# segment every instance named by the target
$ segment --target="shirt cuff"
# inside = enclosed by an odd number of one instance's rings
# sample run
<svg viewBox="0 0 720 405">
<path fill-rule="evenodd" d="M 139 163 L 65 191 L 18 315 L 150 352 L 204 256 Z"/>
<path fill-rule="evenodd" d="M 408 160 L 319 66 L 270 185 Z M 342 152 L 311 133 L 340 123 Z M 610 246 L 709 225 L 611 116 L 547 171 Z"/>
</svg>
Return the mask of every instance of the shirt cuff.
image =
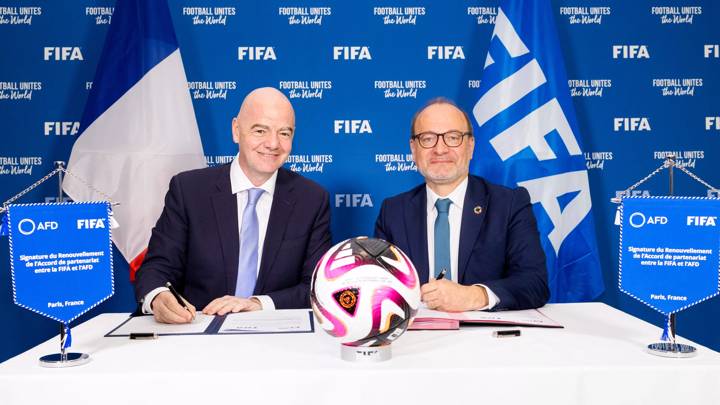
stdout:
<svg viewBox="0 0 720 405">
<path fill-rule="evenodd" d="M 496 294 L 493 293 L 491 289 L 490 289 L 486 286 L 482 284 L 475 284 L 473 285 L 478 286 L 484 288 L 486 292 L 488 299 L 488 304 L 484 307 L 477 309 L 480 310 L 490 310 L 494 308 L 500 301 Z"/>
<path fill-rule="evenodd" d="M 142 314 L 154 314 L 152 309 L 151 304 L 155 297 L 160 293 L 164 291 L 169 291 L 168 287 L 159 287 L 153 290 L 152 290 L 144 297 L 142 305 Z"/>
<path fill-rule="evenodd" d="M 274 302 L 270 296 L 266 295 L 258 295 L 256 296 L 252 296 L 249 298 L 255 298 L 259 300 L 261 304 L 262 308 L 262 310 L 275 310 L 275 307 Z"/>
</svg>

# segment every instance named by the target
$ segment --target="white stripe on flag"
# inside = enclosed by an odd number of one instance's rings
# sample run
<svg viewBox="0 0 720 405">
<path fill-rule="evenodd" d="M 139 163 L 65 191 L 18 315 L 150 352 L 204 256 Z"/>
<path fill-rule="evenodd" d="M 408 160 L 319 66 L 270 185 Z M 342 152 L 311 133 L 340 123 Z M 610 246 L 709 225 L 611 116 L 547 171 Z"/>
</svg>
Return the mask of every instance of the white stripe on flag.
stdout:
<svg viewBox="0 0 720 405">
<path fill-rule="evenodd" d="M 162 210 L 164 197 L 171 177 L 182 171 L 206 166 L 201 142 L 179 49 L 175 51 L 155 66 L 102 114 L 80 135 L 73 147 L 68 167 L 71 172 L 121 204 L 112 210 L 121 227 L 113 231 L 113 240 L 127 261 L 131 261 L 146 248 L 150 237 L 150 232 Z M 66 176 L 63 188 L 71 198 L 78 201 L 103 199 L 103 197 L 72 177 Z"/>
</svg>

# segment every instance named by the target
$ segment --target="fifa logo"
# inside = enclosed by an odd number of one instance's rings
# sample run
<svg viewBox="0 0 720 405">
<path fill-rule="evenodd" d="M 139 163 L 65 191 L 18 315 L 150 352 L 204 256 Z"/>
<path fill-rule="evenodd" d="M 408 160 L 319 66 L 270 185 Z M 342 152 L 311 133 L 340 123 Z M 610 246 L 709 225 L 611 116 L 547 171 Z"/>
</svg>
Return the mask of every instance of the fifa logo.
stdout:
<svg viewBox="0 0 720 405">
<path fill-rule="evenodd" d="M 705 128 L 707 131 L 712 130 L 720 130 L 720 116 L 707 116 L 709 117 L 705 117 Z"/>
<path fill-rule="evenodd" d="M 614 120 L 614 132 L 623 131 L 652 131 L 648 120 L 646 117 L 623 117 L 619 118 L 617 116 Z"/>
<path fill-rule="evenodd" d="M 717 216 L 687 216 L 687 226 L 716 226 Z"/>
<path fill-rule="evenodd" d="M 335 207 L 338 208 L 343 207 L 347 208 L 364 207 L 373 207 L 373 203 L 370 194 L 335 194 Z"/>
<path fill-rule="evenodd" d="M 442 60 L 455 59 L 465 59 L 465 57 L 462 46 L 427 46 L 427 60 L 438 59 Z"/>
<path fill-rule="evenodd" d="M 613 53 L 613 59 L 644 59 L 642 58 L 649 59 L 650 57 L 648 49 L 646 45 L 613 45 L 612 49 Z"/>
<path fill-rule="evenodd" d="M 104 218 L 100 218 L 94 219 L 77 219 L 77 229 L 94 229 L 105 228 Z"/>
<path fill-rule="evenodd" d="M 262 46 L 238 46 L 238 60 L 248 60 L 252 61 L 257 60 L 277 60 L 276 54 L 273 46 L 267 46 L 269 47 Z"/>
<path fill-rule="evenodd" d="M 337 134 L 341 133 L 350 134 L 357 134 L 355 133 L 364 134 L 362 133 L 372 134 L 372 129 L 369 120 L 334 120 L 334 133 Z"/>
<path fill-rule="evenodd" d="M 55 135 L 59 136 L 72 135 L 77 135 L 80 126 L 80 122 L 71 122 L 64 121 L 60 122 L 44 122 L 44 136 Z"/>
<path fill-rule="evenodd" d="M 635 197 L 650 197 L 651 195 L 649 191 L 650 190 L 639 190 L 635 189 L 635 190 L 628 191 L 622 190 L 616 191 L 615 194 L 616 198 Z"/>
<path fill-rule="evenodd" d="M 64 61 L 85 60 L 79 47 L 44 47 L 44 60 L 47 61 L 53 60 L 58 61 Z"/>
<path fill-rule="evenodd" d="M 705 44 L 704 47 L 704 57 L 707 58 L 720 58 L 720 44 Z"/>
<path fill-rule="evenodd" d="M 333 46 L 333 60 L 339 60 L 341 59 L 346 60 L 373 60 L 368 46 Z"/>
</svg>

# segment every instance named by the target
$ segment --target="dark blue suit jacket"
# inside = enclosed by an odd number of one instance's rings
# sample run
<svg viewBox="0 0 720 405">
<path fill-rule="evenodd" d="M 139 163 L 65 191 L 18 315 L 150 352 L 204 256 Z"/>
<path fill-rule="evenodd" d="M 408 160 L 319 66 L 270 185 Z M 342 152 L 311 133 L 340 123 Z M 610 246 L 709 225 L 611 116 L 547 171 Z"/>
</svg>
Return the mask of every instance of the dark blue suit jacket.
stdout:
<svg viewBox="0 0 720 405">
<path fill-rule="evenodd" d="M 165 207 L 152 232 L 147 255 L 137 274 L 135 292 L 139 302 L 150 291 L 170 281 L 192 304 L 201 309 L 214 299 L 226 295 L 234 295 L 238 268 L 239 240 L 237 198 L 231 191 L 230 164 L 221 166 L 184 172 L 172 177 L 165 201 Z M 277 309 L 309 307 L 309 285 L 315 264 L 331 245 L 330 229 L 329 195 L 321 186 L 293 172 L 279 168 L 254 295 L 270 295 Z"/>
<path fill-rule="evenodd" d="M 521 309 L 536 308 L 545 304 L 549 298 L 545 257 L 539 239 L 539 235 L 528 192 L 523 188 L 512 189 L 492 184 L 482 178 L 470 175 L 463 208 L 458 259 L 458 282 L 465 285 L 484 284 L 498 296 L 500 302 L 495 309 Z M 407 254 L 415 265 L 422 283 L 427 283 L 429 273 L 427 235 L 427 187 L 423 184 L 409 191 L 385 200 L 376 223 L 375 236 L 394 244 Z M 475 207 L 481 207 L 481 213 L 475 214 Z"/>
</svg>

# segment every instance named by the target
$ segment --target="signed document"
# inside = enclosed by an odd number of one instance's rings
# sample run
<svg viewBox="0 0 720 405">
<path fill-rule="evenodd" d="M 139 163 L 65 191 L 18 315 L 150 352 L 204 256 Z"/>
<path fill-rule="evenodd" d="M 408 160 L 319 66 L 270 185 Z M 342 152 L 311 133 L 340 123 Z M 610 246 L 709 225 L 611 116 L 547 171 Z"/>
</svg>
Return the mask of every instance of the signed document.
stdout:
<svg viewBox="0 0 720 405">
<path fill-rule="evenodd" d="M 308 332 L 312 331 L 312 322 L 307 309 L 301 309 L 299 310 L 267 311 L 260 311 L 233 313 L 226 315 L 224 321 L 217 332 L 218 334 L 237 333 L 274 333 L 297 332 Z"/>
<path fill-rule="evenodd" d="M 432 310 L 425 307 L 421 307 L 409 329 L 458 329 L 461 324 L 495 325 L 498 326 L 524 326 L 554 328 L 563 328 L 563 326 L 545 315 L 540 310 L 535 309 L 512 311 L 499 311 L 495 312 L 479 311 L 453 312 L 447 312 Z"/>
<path fill-rule="evenodd" d="M 159 336 L 176 335 L 225 334 L 278 333 L 314 333 L 313 315 L 309 309 L 293 309 L 291 310 L 278 310 L 232 313 L 223 316 L 207 315 L 198 312 L 195 320 L 186 324 L 165 324 L 157 322 L 152 315 L 130 317 L 104 336 L 108 337 L 127 337 L 131 334 L 144 333 L 154 333 Z"/>
<path fill-rule="evenodd" d="M 122 324 L 106 336 L 128 336 L 132 333 L 156 333 L 160 335 L 189 334 L 204 334 L 216 316 L 197 313 L 195 318 L 192 322 L 185 324 L 165 324 L 157 322 L 152 315 L 131 317 Z"/>
</svg>

